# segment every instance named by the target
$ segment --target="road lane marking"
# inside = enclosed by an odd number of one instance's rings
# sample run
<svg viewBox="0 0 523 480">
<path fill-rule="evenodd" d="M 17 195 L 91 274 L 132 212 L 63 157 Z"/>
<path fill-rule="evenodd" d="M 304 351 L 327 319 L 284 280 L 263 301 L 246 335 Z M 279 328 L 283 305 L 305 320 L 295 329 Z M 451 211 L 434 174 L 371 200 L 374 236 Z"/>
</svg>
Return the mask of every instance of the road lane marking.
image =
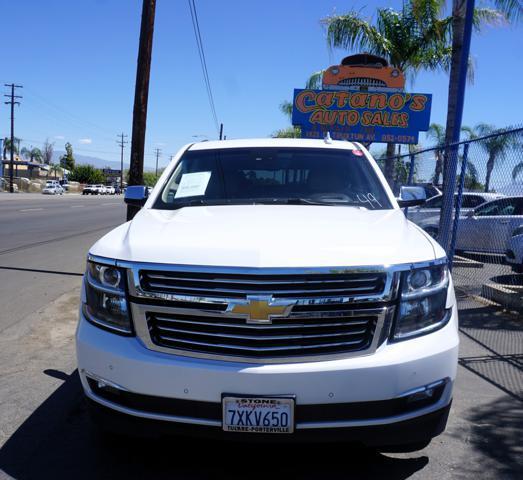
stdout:
<svg viewBox="0 0 523 480">
<path fill-rule="evenodd" d="M 74 206 L 70 206 L 70 208 L 83 208 L 86 206 L 82 205 L 72 205 Z"/>
<path fill-rule="evenodd" d="M 121 203 L 119 202 L 113 202 L 109 203 L 105 203 L 101 204 L 102 206 L 107 205 L 118 205 Z"/>
<path fill-rule="evenodd" d="M 42 208 L 27 208 L 29 209 L 24 209 L 18 210 L 21 212 L 38 211 L 45 210 Z"/>
</svg>

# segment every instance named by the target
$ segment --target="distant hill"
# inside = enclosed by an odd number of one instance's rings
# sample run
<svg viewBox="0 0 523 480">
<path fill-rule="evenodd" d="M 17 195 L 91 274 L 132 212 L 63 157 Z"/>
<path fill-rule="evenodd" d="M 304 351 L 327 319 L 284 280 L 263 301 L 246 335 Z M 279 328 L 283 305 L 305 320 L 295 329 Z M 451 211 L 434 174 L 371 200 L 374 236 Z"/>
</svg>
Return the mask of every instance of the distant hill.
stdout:
<svg viewBox="0 0 523 480">
<path fill-rule="evenodd" d="M 120 169 L 120 161 L 111 161 L 92 156 L 82 155 L 74 153 L 75 163 L 83 165 L 90 164 L 97 168 L 101 169 L 107 167 L 113 169 Z M 60 157 L 66 152 L 62 151 L 53 151 L 53 163 L 59 163 Z M 124 169 L 129 168 L 129 165 L 124 162 Z"/>
</svg>

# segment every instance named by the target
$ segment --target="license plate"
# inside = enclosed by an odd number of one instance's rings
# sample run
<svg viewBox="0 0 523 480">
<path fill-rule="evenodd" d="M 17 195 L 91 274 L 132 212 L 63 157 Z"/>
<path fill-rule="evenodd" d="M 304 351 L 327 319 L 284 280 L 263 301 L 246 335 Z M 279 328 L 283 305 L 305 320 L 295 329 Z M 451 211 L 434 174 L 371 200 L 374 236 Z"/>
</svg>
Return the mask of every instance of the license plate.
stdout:
<svg viewBox="0 0 523 480">
<path fill-rule="evenodd" d="M 223 416 L 223 430 L 231 432 L 260 433 L 292 433 L 294 429 L 294 398 L 262 397 L 236 397 L 226 396 L 222 398 Z"/>
</svg>

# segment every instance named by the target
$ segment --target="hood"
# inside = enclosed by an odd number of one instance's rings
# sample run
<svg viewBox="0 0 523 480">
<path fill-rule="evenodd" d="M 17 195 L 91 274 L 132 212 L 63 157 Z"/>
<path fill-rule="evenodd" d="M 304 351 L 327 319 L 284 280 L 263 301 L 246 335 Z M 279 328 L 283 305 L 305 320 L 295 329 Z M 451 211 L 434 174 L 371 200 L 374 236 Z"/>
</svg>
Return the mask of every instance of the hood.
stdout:
<svg viewBox="0 0 523 480">
<path fill-rule="evenodd" d="M 348 207 L 285 205 L 247 205 L 233 206 L 188 207 L 172 211 L 142 209 L 133 220 L 111 231 L 93 246 L 90 254 L 129 261 L 193 265 L 253 267 L 258 268 L 388 265 L 431 260 L 444 255 L 443 250 L 418 227 L 407 220 L 400 209 L 370 210 Z"/>
</svg>

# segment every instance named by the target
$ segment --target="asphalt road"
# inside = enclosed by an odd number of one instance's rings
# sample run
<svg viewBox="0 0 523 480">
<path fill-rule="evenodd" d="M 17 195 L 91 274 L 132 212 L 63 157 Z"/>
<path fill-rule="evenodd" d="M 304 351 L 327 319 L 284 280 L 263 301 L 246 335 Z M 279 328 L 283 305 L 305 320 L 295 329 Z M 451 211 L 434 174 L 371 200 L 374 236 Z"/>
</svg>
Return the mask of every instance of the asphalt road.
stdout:
<svg viewBox="0 0 523 480">
<path fill-rule="evenodd" d="M 67 196 L 55 198 L 38 195 L 0 195 L 0 478 L 33 479 L 138 478 L 201 479 L 207 478 L 358 479 L 523 479 L 523 377 L 522 373 L 523 343 L 522 316 L 503 313 L 499 309 L 464 298 L 460 299 L 461 344 L 459 369 L 452 411 L 447 430 L 424 450 L 408 454 L 383 454 L 342 444 L 293 446 L 227 444 L 173 437 L 156 440 L 100 436 L 89 424 L 76 371 L 73 339 L 78 305 L 79 287 L 87 250 L 104 232 L 123 221 L 125 211 L 121 198 Z"/>
<path fill-rule="evenodd" d="M 83 196 L 79 195 L 47 196 L 36 194 L 18 194 L 10 195 L 3 192 L 0 196 L 0 297 L 1 312 L 0 319 L 0 332 L 36 310 L 43 307 L 75 285 L 79 285 L 81 275 L 85 267 L 85 260 L 88 249 L 97 239 L 115 226 L 125 221 L 125 209 L 122 198 L 117 196 Z"/>
</svg>

